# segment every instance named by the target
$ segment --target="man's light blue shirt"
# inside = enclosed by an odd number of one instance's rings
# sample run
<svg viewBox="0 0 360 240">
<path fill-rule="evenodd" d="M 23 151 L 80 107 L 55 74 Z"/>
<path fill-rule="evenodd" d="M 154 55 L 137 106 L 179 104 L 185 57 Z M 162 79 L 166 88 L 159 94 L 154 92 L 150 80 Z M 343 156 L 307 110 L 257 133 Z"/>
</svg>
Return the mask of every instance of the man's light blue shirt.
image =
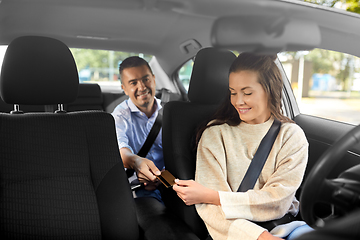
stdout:
<svg viewBox="0 0 360 240">
<path fill-rule="evenodd" d="M 159 99 L 155 98 L 155 103 L 157 106 L 156 110 L 149 119 L 144 113 L 140 111 L 130 99 L 124 101 L 116 107 L 112 113 L 115 120 L 116 131 L 119 149 L 124 148 L 124 147 L 130 149 L 132 153 L 137 154 L 141 148 L 145 141 L 155 121 L 159 111 L 162 107 Z M 162 145 L 162 129 L 161 129 L 155 141 L 146 157 L 148 159 L 153 161 L 158 169 L 161 170 L 164 168 L 163 152 Z"/>
</svg>

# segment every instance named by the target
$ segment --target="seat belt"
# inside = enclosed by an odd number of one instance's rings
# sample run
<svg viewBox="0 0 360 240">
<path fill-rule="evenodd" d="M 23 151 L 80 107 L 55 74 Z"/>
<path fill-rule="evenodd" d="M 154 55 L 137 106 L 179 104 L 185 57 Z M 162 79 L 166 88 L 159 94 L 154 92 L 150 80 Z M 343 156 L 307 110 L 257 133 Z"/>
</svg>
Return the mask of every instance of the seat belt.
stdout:
<svg viewBox="0 0 360 240">
<path fill-rule="evenodd" d="M 259 176 L 270 152 L 280 130 L 281 124 L 280 120 L 274 119 L 274 121 L 270 128 L 264 137 L 261 141 L 259 146 L 241 183 L 237 191 L 238 192 L 245 192 L 250 189 L 254 187 Z M 269 229 L 258 222 L 254 222 L 263 227 L 268 229 L 269 231 L 272 229 Z M 209 234 L 206 240 L 213 240 Z M 272 222 L 270 221 L 264 222 L 265 223 Z"/>
<path fill-rule="evenodd" d="M 137 154 L 139 156 L 145 158 L 156 139 L 159 133 L 162 126 L 163 107 L 158 112 L 158 114 L 152 127 L 144 143 Z M 126 169 L 126 173 L 128 178 L 129 178 L 134 175 L 135 171 L 134 169 Z M 140 184 L 137 180 L 132 181 L 131 184 L 132 185 L 132 189 L 134 189 L 140 186 Z"/>
<path fill-rule="evenodd" d="M 162 126 L 162 116 L 163 108 L 161 108 L 158 112 L 157 118 L 156 119 L 145 141 L 138 153 L 137 155 L 141 157 L 146 157 L 150 149 L 158 135 Z"/>
<path fill-rule="evenodd" d="M 144 143 L 137 154 L 139 156 L 145 158 L 148 153 L 149 152 L 159 133 L 162 126 L 163 107 L 158 112 L 158 114 L 152 127 Z M 170 92 L 166 89 L 162 89 L 161 105 L 163 106 L 168 102 L 170 101 Z M 141 185 L 137 178 L 130 183 L 132 191 L 141 186 Z M 129 178 L 134 175 L 135 171 L 136 170 L 130 169 L 126 169 L 126 173 L 128 178 Z"/>
<path fill-rule="evenodd" d="M 280 131 L 281 123 L 278 119 L 274 119 L 274 122 L 265 136 L 262 140 L 246 173 L 244 178 L 241 183 L 238 189 L 238 192 L 245 192 L 250 189 L 253 189 L 266 161 L 279 132 Z M 297 220 L 292 214 L 288 213 L 281 218 L 264 222 L 258 222 L 252 221 L 260 226 L 266 228 L 269 232 L 275 227 L 279 225 L 285 224 Z"/>
<path fill-rule="evenodd" d="M 146 157 L 146 156 L 158 135 L 162 125 L 163 108 L 162 108 L 158 111 L 158 115 L 143 145 L 139 151 L 137 155 L 141 157 Z M 162 92 L 161 99 L 161 105 L 163 106 L 168 102 L 170 101 L 170 91 L 164 88 L 160 91 Z"/>
<path fill-rule="evenodd" d="M 267 133 L 262 140 L 258 148 L 242 181 L 237 191 L 238 192 L 245 192 L 248 190 L 253 188 L 261 172 L 269 154 L 280 130 L 281 124 L 280 120 L 274 119 L 274 121 Z"/>
</svg>

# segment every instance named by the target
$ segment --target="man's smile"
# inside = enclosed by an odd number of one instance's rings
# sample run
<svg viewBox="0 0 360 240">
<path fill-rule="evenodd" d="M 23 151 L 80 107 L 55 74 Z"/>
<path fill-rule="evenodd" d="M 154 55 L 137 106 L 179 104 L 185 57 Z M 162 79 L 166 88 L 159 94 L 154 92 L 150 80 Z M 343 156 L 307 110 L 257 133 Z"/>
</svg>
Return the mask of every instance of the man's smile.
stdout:
<svg viewBox="0 0 360 240">
<path fill-rule="evenodd" d="M 150 93 L 149 89 L 146 90 L 137 94 L 136 95 L 137 98 L 143 98 L 147 97 L 148 93 L 149 95 Z"/>
</svg>

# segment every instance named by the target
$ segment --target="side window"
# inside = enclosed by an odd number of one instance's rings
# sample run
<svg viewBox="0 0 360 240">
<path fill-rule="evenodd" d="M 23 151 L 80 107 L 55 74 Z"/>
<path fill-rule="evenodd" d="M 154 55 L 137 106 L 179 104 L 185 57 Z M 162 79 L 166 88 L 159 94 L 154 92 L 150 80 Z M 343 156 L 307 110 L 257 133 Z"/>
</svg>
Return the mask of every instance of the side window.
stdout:
<svg viewBox="0 0 360 240">
<path fill-rule="evenodd" d="M 190 79 L 193 67 L 193 65 L 194 61 L 191 59 L 188 61 L 180 68 L 179 73 L 179 78 L 181 82 L 186 90 L 187 91 L 188 91 Z"/>
<path fill-rule="evenodd" d="M 152 57 L 153 56 L 140 53 L 135 53 L 123 52 L 100 50 L 70 48 L 76 62 L 79 74 L 79 82 L 90 83 L 97 83 L 103 88 L 116 89 L 120 90 L 119 73 L 119 66 L 123 60 L 130 56 L 138 56 L 143 58 L 149 62 Z"/>
<path fill-rule="evenodd" d="M 0 71 L 1 73 L 1 68 L 3 60 L 7 47 L 7 45 L 0 45 Z"/>
<path fill-rule="evenodd" d="M 320 49 L 315 49 L 308 52 L 289 52 L 278 54 L 279 58 L 289 79 L 301 113 L 357 125 L 360 123 L 360 58 L 348 54 Z"/>
</svg>

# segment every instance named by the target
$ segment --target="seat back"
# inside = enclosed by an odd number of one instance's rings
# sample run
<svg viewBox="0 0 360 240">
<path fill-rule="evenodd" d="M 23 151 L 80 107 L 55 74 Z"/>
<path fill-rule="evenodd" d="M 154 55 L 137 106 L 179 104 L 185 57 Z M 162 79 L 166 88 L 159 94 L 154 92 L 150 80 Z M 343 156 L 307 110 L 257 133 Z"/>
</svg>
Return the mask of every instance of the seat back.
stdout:
<svg viewBox="0 0 360 240">
<path fill-rule="evenodd" d="M 69 112 L 77 111 L 96 110 L 104 111 L 103 100 L 101 89 L 99 85 L 95 83 L 81 83 L 83 84 L 79 84 L 77 97 L 75 101 L 65 105 L 65 110 Z"/>
<path fill-rule="evenodd" d="M 229 51 L 212 48 L 206 48 L 199 51 L 196 56 L 191 77 L 188 95 L 190 102 L 170 102 L 165 105 L 163 119 L 163 146 L 165 166 L 173 175 L 180 179 L 194 179 L 195 175 L 196 157 L 195 134 L 199 125 L 208 119 L 215 111 L 220 103 L 226 97 L 228 90 L 228 74 L 231 63 L 236 59 L 235 55 Z M 202 219 L 198 216 L 194 206 L 186 206 L 177 196 L 174 191 L 165 191 L 163 195 L 164 202 L 168 208 L 188 224 L 197 235 L 202 239 L 207 238 L 207 231 Z"/>
<path fill-rule="evenodd" d="M 117 145 L 113 117 L 105 112 L 95 112 L 0 114 L 0 235 L 1 239 L 134 239 L 138 239 L 139 235 L 134 203 Z M 33 36 L 16 38 L 8 47 L 5 55 L 0 78 L 1 96 L 8 104 L 26 104 L 45 105 L 74 102 L 78 89 L 78 77 L 75 63 L 71 53 L 64 43 L 51 38 Z"/>
</svg>

